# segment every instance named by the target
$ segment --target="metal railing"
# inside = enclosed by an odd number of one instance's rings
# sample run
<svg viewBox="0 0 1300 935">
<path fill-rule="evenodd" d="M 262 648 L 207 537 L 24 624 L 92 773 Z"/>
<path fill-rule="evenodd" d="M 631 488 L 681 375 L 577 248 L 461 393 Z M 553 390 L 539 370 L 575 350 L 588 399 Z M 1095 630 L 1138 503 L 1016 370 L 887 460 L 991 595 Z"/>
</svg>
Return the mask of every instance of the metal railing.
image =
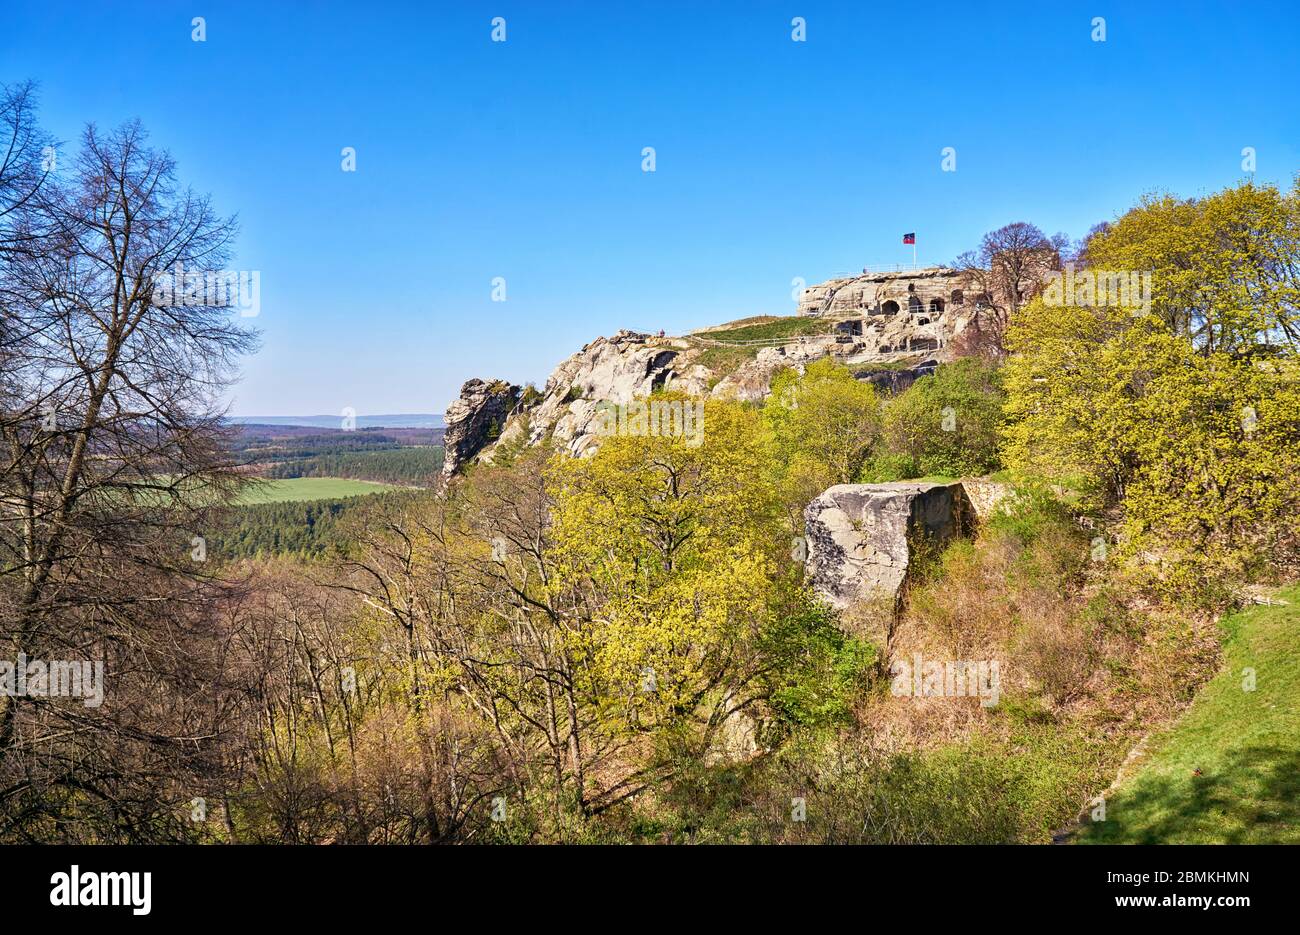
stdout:
<svg viewBox="0 0 1300 935">
<path fill-rule="evenodd" d="M 869 265 L 857 271 L 836 272 L 827 278 L 831 279 L 852 278 L 889 273 L 919 272 L 934 269 L 952 269 L 939 262 L 931 264 L 891 264 Z M 954 268 L 953 272 L 960 272 Z"/>
</svg>

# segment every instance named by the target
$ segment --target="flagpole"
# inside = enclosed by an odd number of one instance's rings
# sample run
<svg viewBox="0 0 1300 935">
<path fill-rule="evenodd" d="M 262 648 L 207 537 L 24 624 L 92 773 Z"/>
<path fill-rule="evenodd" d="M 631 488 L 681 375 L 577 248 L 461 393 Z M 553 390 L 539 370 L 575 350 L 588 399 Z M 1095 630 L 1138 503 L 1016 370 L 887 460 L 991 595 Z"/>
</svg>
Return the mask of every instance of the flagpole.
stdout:
<svg viewBox="0 0 1300 935">
<path fill-rule="evenodd" d="M 913 268 L 915 268 L 917 264 L 917 250 L 915 237 L 913 237 Z"/>
</svg>

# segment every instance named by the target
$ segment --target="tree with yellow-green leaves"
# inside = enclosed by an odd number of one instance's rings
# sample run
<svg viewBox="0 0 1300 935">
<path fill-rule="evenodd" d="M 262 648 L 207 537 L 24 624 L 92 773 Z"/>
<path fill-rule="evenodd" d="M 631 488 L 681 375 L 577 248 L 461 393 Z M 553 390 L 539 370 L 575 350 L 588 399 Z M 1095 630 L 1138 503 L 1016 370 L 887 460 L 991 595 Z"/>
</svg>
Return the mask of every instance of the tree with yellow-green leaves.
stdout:
<svg viewBox="0 0 1300 935">
<path fill-rule="evenodd" d="M 824 357 L 808 365 L 802 375 L 792 368 L 774 375 L 770 394 L 763 407 L 763 420 L 772 439 L 780 482 L 788 501 L 802 511 L 803 506 L 831 485 L 854 482 L 863 463 L 880 436 L 882 421 L 880 398 L 871 383 L 855 379 L 847 369 Z"/>
<path fill-rule="evenodd" d="M 697 431 L 673 434 L 672 423 L 642 419 L 615 421 L 595 452 L 581 459 L 535 447 L 473 472 L 435 500 L 421 501 L 366 529 L 338 585 L 358 594 L 398 705 L 409 710 L 414 730 L 441 716 L 464 718 L 473 743 L 450 765 L 434 749 L 413 750 L 414 785 L 432 792 L 442 771 L 467 764 L 472 754 L 500 764 L 496 783 L 476 787 L 475 795 L 507 797 L 520 820 L 493 827 L 494 833 L 567 840 L 580 835 L 588 820 L 717 759 L 756 754 L 800 727 L 842 723 L 871 659 L 870 648 L 842 632 L 800 581 L 790 527 L 777 498 L 772 449 L 759 409 L 709 401 Z M 447 829 L 443 815 L 464 812 L 431 798 L 426 825 Z M 680 394 L 662 393 L 650 401 L 670 405 L 683 402 Z"/>
<path fill-rule="evenodd" d="M 1088 240 L 1082 257 L 1091 270 L 1151 272 L 1151 311 L 1172 334 L 1185 338 L 1201 353 L 1250 353 L 1262 349 L 1300 351 L 1300 176 L 1290 192 L 1284 192 L 1273 186 L 1244 183 L 1205 198 L 1180 200 L 1170 195 L 1146 196 L 1138 206 Z"/>
<path fill-rule="evenodd" d="M 675 743 L 700 752 L 737 743 L 739 724 L 768 717 L 773 694 L 780 705 L 800 694 L 799 680 L 850 643 L 812 603 L 791 572 L 791 535 L 783 523 L 770 468 L 771 451 L 757 411 L 734 403 L 708 403 L 699 445 L 681 437 L 621 435 L 604 439 L 595 455 L 586 459 L 559 457 L 552 462 L 554 591 L 560 596 L 566 617 L 584 622 L 571 628 L 574 655 L 588 661 L 581 674 L 590 697 L 601 699 L 608 731 L 672 736 Z"/>
<path fill-rule="evenodd" d="M 1078 293 L 1052 305 L 1052 289 L 1020 312 L 1008 335 L 1006 461 L 1015 470 L 1065 480 L 1083 492 L 1083 507 L 1119 509 L 1119 551 L 1173 593 L 1214 599 L 1238 584 L 1296 556 L 1300 499 L 1293 479 L 1300 473 L 1300 365 L 1296 344 L 1300 279 L 1300 192 L 1245 184 L 1202 200 L 1148 199 L 1088 241 L 1085 270 L 1097 276 L 1149 271 L 1152 287 L 1145 305 L 1126 307 L 1080 302 Z"/>
</svg>

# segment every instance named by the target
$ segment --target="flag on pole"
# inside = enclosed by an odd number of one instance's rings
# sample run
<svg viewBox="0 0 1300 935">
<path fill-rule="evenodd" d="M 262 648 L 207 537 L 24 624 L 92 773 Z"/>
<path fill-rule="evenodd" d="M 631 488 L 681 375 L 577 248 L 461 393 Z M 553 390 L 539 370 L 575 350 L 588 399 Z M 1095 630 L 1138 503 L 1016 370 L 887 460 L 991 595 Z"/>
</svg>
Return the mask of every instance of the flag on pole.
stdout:
<svg viewBox="0 0 1300 935">
<path fill-rule="evenodd" d="M 903 244 L 908 245 L 908 244 L 915 245 L 916 241 L 916 236 L 914 232 L 910 233 L 905 233 L 903 236 Z"/>
</svg>

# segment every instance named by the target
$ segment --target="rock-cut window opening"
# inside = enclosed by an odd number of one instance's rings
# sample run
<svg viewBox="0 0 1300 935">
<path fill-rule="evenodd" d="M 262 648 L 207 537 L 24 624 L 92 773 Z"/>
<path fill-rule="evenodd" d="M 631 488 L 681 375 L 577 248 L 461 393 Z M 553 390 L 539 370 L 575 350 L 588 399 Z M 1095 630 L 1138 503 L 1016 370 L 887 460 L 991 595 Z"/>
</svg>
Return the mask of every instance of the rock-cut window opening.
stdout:
<svg viewBox="0 0 1300 935">
<path fill-rule="evenodd" d="M 882 304 L 882 312 L 887 315 L 893 315 L 899 313 L 900 307 L 898 303 L 892 300 L 888 300 Z"/>
</svg>

